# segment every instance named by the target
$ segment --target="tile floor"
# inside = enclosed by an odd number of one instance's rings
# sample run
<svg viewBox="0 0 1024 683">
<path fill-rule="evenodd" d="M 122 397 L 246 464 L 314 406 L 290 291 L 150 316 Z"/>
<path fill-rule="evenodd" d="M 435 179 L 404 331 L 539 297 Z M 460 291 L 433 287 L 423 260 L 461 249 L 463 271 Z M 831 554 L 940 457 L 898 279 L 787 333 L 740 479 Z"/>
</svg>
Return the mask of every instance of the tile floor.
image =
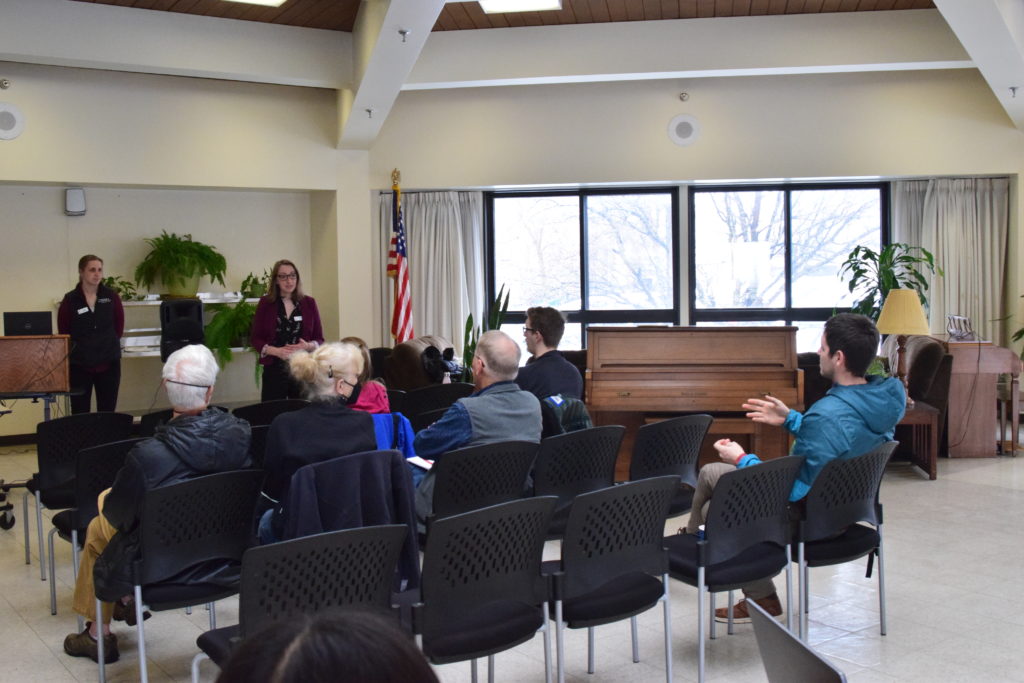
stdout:
<svg viewBox="0 0 1024 683">
<path fill-rule="evenodd" d="M 887 543 L 888 636 L 878 634 L 876 581 L 864 579 L 864 561 L 812 571 L 811 641 L 854 681 L 1024 681 L 1024 598 L 1011 589 L 1024 569 L 1024 458 L 940 460 L 938 481 L 928 481 L 906 464 L 891 464 L 882 486 Z M 14 491 L 16 528 L 0 532 L 0 646 L 5 654 L 0 665 L 0 681 L 95 681 L 96 669 L 92 661 L 67 657 L 62 651 L 63 637 L 76 628 L 71 610 L 70 546 L 57 541 L 58 616 L 48 614 L 48 584 L 40 581 L 34 542 L 32 565 L 24 565 L 20 491 Z M 628 621 L 597 628 L 597 672 L 587 676 L 585 632 L 568 632 L 568 681 L 664 681 L 660 609 L 640 615 L 640 664 L 630 662 Z M 182 611 L 157 613 L 146 625 L 151 681 L 187 681 L 196 638 L 206 624 L 206 612 L 200 608 L 189 617 Z M 747 624 L 728 637 L 722 627 L 707 649 L 708 681 L 765 681 L 752 629 Z M 675 681 L 696 680 L 696 602 L 693 588 L 674 582 L 671 587 L 672 639 Z M 540 638 L 497 656 L 497 681 L 543 681 L 543 653 Z M 122 657 L 107 669 L 111 681 L 137 681 L 135 632 L 121 624 L 117 629 Z M 26 478 L 35 468 L 34 450 L 23 448 L 0 448 L 0 478 L 10 481 Z M 469 681 L 469 663 L 437 667 L 444 683 Z M 218 607 L 220 626 L 237 619 L 237 601 L 227 600 Z M 217 669 L 207 661 L 202 668 L 203 680 L 214 681 Z M 665 529 L 672 533 L 680 523 L 671 519 Z M 557 548 L 549 543 L 548 553 L 557 554 Z"/>
</svg>

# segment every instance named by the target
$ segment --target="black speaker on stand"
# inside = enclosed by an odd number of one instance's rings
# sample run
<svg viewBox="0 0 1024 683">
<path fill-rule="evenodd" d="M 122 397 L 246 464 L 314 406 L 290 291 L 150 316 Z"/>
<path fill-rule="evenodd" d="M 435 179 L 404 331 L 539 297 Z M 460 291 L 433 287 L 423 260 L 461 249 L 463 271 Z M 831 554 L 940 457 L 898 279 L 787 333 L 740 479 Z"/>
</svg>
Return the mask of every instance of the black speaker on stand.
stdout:
<svg viewBox="0 0 1024 683">
<path fill-rule="evenodd" d="M 166 361 L 169 355 L 184 346 L 204 343 L 203 305 L 201 300 L 195 299 L 162 300 L 160 310 L 161 334 L 161 360 Z"/>
</svg>

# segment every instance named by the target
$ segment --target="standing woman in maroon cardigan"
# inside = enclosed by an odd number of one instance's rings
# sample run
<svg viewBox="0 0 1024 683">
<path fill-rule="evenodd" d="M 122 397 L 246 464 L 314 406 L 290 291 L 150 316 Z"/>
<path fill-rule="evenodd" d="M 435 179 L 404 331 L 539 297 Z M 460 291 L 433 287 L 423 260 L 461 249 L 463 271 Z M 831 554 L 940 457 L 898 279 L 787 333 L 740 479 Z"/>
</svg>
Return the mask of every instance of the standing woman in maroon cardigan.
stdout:
<svg viewBox="0 0 1024 683">
<path fill-rule="evenodd" d="M 120 341 L 124 328 L 124 311 L 118 294 L 103 284 L 103 260 L 97 256 L 90 254 L 82 257 L 78 265 L 80 282 L 76 288 L 65 294 L 59 308 L 57 317 L 59 334 L 70 334 L 71 347 L 69 363 L 71 393 L 70 400 L 72 414 L 90 412 L 92 392 L 95 388 L 97 412 L 110 412 L 116 409 L 120 378 Z"/>
<path fill-rule="evenodd" d="M 287 360 L 295 351 L 314 351 L 324 340 L 321 321 L 315 300 L 302 292 L 300 275 L 294 263 L 288 260 L 280 260 L 274 264 L 267 294 L 260 299 L 254 317 L 251 335 L 251 347 L 260 353 L 260 363 L 263 367 L 261 401 L 301 397 L 301 388 L 289 377 Z"/>
</svg>

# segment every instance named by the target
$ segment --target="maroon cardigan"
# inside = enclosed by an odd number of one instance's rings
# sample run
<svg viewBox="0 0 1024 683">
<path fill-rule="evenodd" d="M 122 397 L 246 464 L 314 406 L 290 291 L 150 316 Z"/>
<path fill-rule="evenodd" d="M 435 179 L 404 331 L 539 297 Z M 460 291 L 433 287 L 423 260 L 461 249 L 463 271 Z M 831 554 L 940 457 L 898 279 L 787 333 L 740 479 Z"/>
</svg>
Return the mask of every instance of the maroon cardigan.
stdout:
<svg viewBox="0 0 1024 683">
<path fill-rule="evenodd" d="M 258 303 L 253 321 L 250 341 L 253 349 L 260 353 L 266 344 L 274 345 L 276 333 L 278 301 L 270 302 L 267 297 L 263 295 Z M 307 295 L 303 297 L 298 304 L 298 308 L 302 316 L 302 321 L 300 337 L 306 341 L 314 341 L 322 344 L 324 340 L 321 322 L 317 306 L 313 297 Z M 263 365 L 269 365 L 277 358 L 273 356 L 261 356 L 259 362 Z"/>
</svg>

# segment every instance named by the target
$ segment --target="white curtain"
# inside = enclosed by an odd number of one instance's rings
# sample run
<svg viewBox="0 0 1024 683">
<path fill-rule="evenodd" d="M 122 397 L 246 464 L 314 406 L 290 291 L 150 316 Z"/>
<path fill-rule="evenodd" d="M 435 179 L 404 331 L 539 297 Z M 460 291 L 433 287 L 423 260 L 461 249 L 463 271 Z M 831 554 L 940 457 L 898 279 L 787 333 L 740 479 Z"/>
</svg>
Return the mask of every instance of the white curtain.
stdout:
<svg viewBox="0 0 1024 683">
<path fill-rule="evenodd" d="M 893 183 L 893 240 L 923 247 L 933 253 L 944 273 L 943 277 L 934 276 L 929 281 L 930 323 L 933 334 L 943 334 L 946 328 L 946 314 L 969 316 L 979 338 L 1000 343 L 1005 323 L 998 320 L 1004 315 L 1004 277 L 1006 268 L 1009 210 L 1009 182 L 1007 178 L 978 178 L 974 179 L 933 179 L 925 181 L 899 181 Z"/>
<path fill-rule="evenodd" d="M 482 192 L 411 192 L 402 194 L 402 207 L 406 233 L 414 331 L 415 335 L 437 335 L 447 339 L 461 352 L 465 320 L 471 311 L 476 319 L 485 308 L 485 301 Z M 379 220 L 382 254 L 386 261 L 392 229 L 391 218 L 392 193 L 387 191 L 379 196 Z M 381 272 L 386 281 L 382 288 L 383 338 L 390 341 L 390 321 L 394 302 L 393 285 L 382 267 Z"/>
</svg>

